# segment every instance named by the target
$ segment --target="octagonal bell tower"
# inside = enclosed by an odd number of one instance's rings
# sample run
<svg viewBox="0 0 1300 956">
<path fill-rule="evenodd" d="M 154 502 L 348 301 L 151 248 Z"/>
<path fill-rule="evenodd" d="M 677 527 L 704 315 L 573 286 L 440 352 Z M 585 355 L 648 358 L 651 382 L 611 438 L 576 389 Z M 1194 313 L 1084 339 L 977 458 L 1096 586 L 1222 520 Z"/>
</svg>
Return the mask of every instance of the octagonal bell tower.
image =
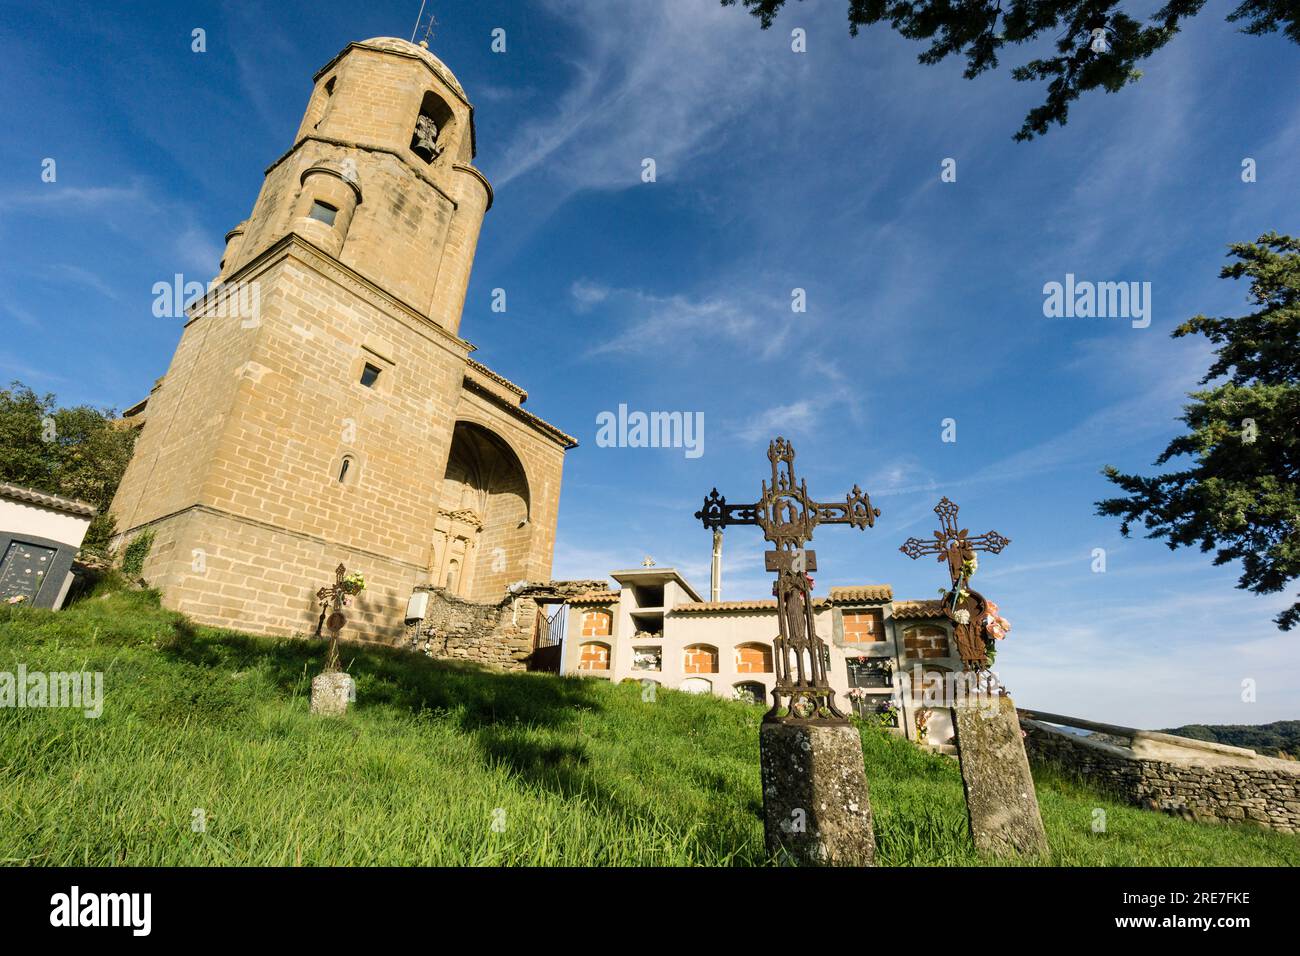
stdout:
<svg viewBox="0 0 1300 956">
<path fill-rule="evenodd" d="M 454 334 L 458 331 L 472 262 L 483 217 L 492 200 L 491 186 L 472 163 L 475 153 L 473 108 L 452 72 L 424 46 L 393 38 L 378 38 L 350 44 L 314 76 L 314 88 L 291 149 L 267 170 L 265 182 L 249 219 L 229 233 L 220 278 L 227 278 L 289 232 L 301 235 Z"/>
<path fill-rule="evenodd" d="M 474 347 L 458 334 L 474 253 L 492 189 L 474 165 L 474 112 L 458 80 L 426 47 L 391 37 L 351 43 L 315 75 L 304 115 L 289 150 L 269 165 L 249 218 L 229 232 L 216 286 L 191 306 L 170 367 L 134 418 L 144 426 L 112 507 L 122 542 L 147 531 L 156 535 L 143 575 L 176 608 L 205 623 L 270 634 L 312 633 L 319 617 L 315 593 L 341 563 L 364 574 L 368 585 L 350 612 L 349 635 L 384 640 L 400 639 L 411 590 L 433 584 L 489 604 L 503 599 L 512 581 L 549 579 L 564 452 L 574 440 L 522 408 L 527 392 L 469 357 Z"/>
</svg>

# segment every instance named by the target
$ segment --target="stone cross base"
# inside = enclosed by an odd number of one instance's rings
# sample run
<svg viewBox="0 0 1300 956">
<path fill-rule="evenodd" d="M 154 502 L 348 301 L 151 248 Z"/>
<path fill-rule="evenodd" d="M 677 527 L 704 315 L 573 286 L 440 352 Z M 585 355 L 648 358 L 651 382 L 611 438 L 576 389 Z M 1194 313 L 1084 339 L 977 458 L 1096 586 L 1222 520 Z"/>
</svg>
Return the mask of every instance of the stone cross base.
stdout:
<svg viewBox="0 0 1300 956">
<path fill-rule="evenodd" d="M 861 741 L 857 728 L 846 725 L 814 725 L 763 723 L 760 732 L 761 763 L 766 849 L 779 862 L 800 865 L 868 866 L 874 863 L 875 843 Z"/>
<path fill-rule="evenodd" d="M 341 671 L 326 671 L 316 676 L 312 681 L 310 713 L 319 715 L 332 716 L 345 714 L 350 702 L 355 700 L 355 686 L 351 676 Z"/>
<path fill-rule="evenodd" d="M 953 707 L 954 726 L 972 839 L 977 850 L 999 856 L 1046 856 L 1049 850 L 1014 703 L 1010 697 L 990 697 Z"/>
</svg>

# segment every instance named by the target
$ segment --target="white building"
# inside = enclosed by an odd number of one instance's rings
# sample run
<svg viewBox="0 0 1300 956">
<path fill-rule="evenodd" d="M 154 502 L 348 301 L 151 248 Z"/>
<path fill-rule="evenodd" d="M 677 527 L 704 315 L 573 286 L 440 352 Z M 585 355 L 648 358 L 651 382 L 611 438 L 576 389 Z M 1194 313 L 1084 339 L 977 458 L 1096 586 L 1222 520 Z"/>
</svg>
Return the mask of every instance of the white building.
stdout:
<svg viewBox="0 0 1300 956">
<path fill-rule="evenodd" d="M 8 484 L 0 484 L 0 602 L 21 602 L 31 607 L 60 608 L 72 582 L 71 563 L 97 510 L 89 504 Z"/>
<path fill-rule="evenodd" d="M 610 573 L 619 588 L 580 595 L 567 601 L 561 672 L 614 681 L 651 682 L 662 687 L 770 704 L 774 681 L 772 641 L 778 630 L 775 599 L 708 602 L 673 568 L 645 567 Z M 896 722 L 900 732 L 917 739 L 916 716 L 922 705 L 919 676 L 931 682 L 962 669 L 940 601 L 895 601 L 889 584 L 831 588 L 828 596 L 814 597 L 816 628 L 829 649 L 829 677 L 840 707 L 867 716 L 880 712 L 891 700 L 899 711 Z M 949 710 L 932 706 L 928 724 L 928 743 L 941 746 L 953 744 Z"/>
</svg>

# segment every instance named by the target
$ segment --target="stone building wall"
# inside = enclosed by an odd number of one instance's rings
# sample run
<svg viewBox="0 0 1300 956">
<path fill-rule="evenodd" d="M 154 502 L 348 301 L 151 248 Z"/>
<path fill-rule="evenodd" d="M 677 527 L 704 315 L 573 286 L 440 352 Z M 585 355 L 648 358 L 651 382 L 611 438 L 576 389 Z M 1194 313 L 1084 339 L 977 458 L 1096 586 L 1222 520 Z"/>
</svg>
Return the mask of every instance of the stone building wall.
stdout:
<svg viewBox="0 0 1300 956">
<path fill-rule="evenodd" d="M 406 625 L 405 645 L 434 658 L 467 662 L 507 671 L 526 671 L 533 649 L 538 616 L 544 604 L 557 602 L 566 597 L 604 587 L 599 581 L 558 581 L 525 584 L 495 603 L 476 602 L 459 597 L 437 587 L 420 587 L 415 590 L 429 593 L 428 606 L 424 620 Z"/>
<path fill-rule="evenodd" d="M 492 193 L 473 166 L 473 112 L 455 77 L 430 51 L 396 38 L 351 44 L 317 74 L 311 102 L 292 148 L 270 167 L 250 217 L 230 232 L 217 287 L 191 305 L 170 369 L 150 395 L 141 434 L 112 506 L 119 548 L 147 528 L 157 535 L 142 576 L 161 590 L 165 604 L 204 623 L 277 636 L 313 632 L 320 612 L 314 596 L 340 562 L 364 575 L 368 586 L 349 614 L 349 637 L 395 643 L 404 639 L 403 609 L 414 585 L 447 584 L 445 537 L 439 503 L 458 438 L 471 426 L 487 432 L 518 464 L 514 482 L 484 489 L 486 506 L 473 516 L 479 537 L 475 599 L 497 601 L 515 581 L 549 579 L 564 455 L 575 440 L 522 408 L 527 392 L 469 357 L 474 347 L 457 334 L 479 228 Z M 412 138 L 419 119 L 435 106 L 439 112 L 439 154 L 432 156 Z M 256 314 L 231 314 L 223 289 L 256 288 Z M 333 210 L 324 220 L 308 214 L 318 207 Z"/>
<path fill-rule="evenodd" d="M 1286 833 L 1300 833 L 1300 764 L 1266 757 L 1242 758 L 1191 757 L 1179 761 L 1145 758 L 1115 744 L 1091 741 L 1023 719 L 1028 753 L 1033 760 L 1050 762 L 1096 782 L 1140 806 L 1213 822 L 1248 822 Z"/>
</svg>

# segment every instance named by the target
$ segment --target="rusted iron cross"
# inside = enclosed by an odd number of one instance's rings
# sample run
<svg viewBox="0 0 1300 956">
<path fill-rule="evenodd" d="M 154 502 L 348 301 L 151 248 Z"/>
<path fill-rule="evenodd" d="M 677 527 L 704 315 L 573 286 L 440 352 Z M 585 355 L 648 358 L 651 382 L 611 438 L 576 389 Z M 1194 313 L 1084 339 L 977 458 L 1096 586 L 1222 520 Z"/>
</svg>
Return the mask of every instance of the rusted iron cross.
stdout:
<svg viewBox="0 0 1300 956">
<path fill-rule="evenodd" d="M 826 672 L 825 645 L 816 632 L 809 571 L 816 571 L 816 552 L 803 548 L 819 524 L 846 524 L 859 529 L 873 526 L 881 511 L 872 507 L 868 495 L 855 485 L 843 502 L 821 503 L 808 496 L 806 481 L 796 482 L 794 466 L 795 451 L 790 443 L 780 436 L 770 443 L 768 454 L 772 472 L 771 486 L 764 480 L 760 500 L 749 504 L 731 504 L 714 488 L 695 517 L 701 519 L 706 529 L 720 530 L 730 525 L 756 525 L 764 531 L 764 536 L 776 549 L 765 553 L 766 570 L 777 573 L 773 589 L 777 602 L 779 634 L 774 640 L 775 683 L 772 706 L 763 720 L 842 723 L 848 719 L 836 707 Z"/>
<path fill-rule="evenodd" d="M 963 586 L 974 572 L 976 550 L 999 554 L 1011 541 L 994 530 L 978 536 L 970 536 L 968 529 L 959 529 L 957 519 L 959 507 L 944 496 L 934 510 L 939 517 L 941 526 L 930 540 L 910 538 L 898 549 L 914 560 L 925 555 L 937 555 L 939 561 L 947 561 L 951 582 L 951 589 L 945 601 L 945 613 L 953 622 L 960 656 L 968 669 L 983 670 L 988 666 L 983 630 L 986 602 L 983 596 Z"/>
<path fill-rule="evenodd" d="M 331 642 L 325 667 L 326 671 L 338 669 L 338 634 L 346 623 L 346 618 L 342 611 L 345 595 L 351 592 L 345 583 L 346 567 L 342 563 L 336 568 L 334 585 L 320 588 L 317 592 L 317 597 L 322 606 L 321 616 L 317 626 L 317 636 L 321 636 L 322 624 L 331 631 Z"/>
</svg>

